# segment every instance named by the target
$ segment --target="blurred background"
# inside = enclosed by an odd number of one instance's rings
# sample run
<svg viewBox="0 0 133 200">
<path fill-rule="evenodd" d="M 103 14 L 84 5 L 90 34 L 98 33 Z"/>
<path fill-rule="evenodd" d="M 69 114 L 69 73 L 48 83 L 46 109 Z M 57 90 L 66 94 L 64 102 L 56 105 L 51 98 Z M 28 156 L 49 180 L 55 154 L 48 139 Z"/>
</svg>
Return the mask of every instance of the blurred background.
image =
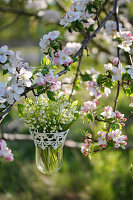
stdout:
<svg viewBox="0 0 133 200">
<path fill-rule="evenodd" d="M 74 148 L 64 147 L 64 156 L 61 169 L 58 173 L 52 176 L 47 176 L 42 174 L 37 170 L 35 162 L 35 149 L 33 141 L 27 140 L 7 140 L 8 146 L 12 149 L 15 159 L 11 164 L 1 159 L 0 174 L 0 200 L 85 200 L 129 200 L 133 199 L 133 170 L 132 166 L 133 162 L 133 149 L 131 148 L 133 143 L 133 119 L 130 118 L 127 122 L 123 132 L 128 135 L 128 141 L 129 147 L 125 150 L 113 150 L 106 152 L 102 152 L 98 153 L 90 159 L 82 156 L 79 148 Z M 60 30 L 64 44 L 68 41 L 74 41 L 81 42 L 83 38 L 76 33 L 70 34 L 58 24 L 62 15 L 69 9 L 70 1 L 66 0 L 0 0 L 0 46 L 4 45 L 8 45 L 10 49 L 17 50 L 21 50 L 23 58 L 33 66 L 38 66 L 42 55 L 38 44 L 42 36 L 50 31 L 56 30 Z M 104 71 L 104 64 L 110 60 L 115 52 L 114 48 L 110 46 L 109 38 L 105 39 L 101 32 L 89 46 L 89 56 L 84 58 L 81 66 L 82 72 L 84 72 L 93 67 L 100 72 Z M 1 133 L 14 134 L 22 134 L 29 135 L 28 128 L 18 117 L 17 106 L 14 106 L 13 110 L 12 110 L 2 123 L 0 129 Z M 77 142 L 84 142 L 84 137 L 80 134 L 80 129 L 88 130 L 92 133 L 98 131 L 100 127 L 100 125 L 96 123 L 82 123 L 80 118 L 72 127 L 67 139 L 73 140 Z M 133 0 L 127 5 L 127 10 L 125 9 L 125 5 L 123 5 L 124 13 L 121 13 L 120 18 L 131 31 L 133 22 Z M 131 110 L 128 106 L 130 102 L 130 98 L 125 96 L 122 91 L 119 98 L 118 110 L 122 113 L 124 113 L 126 118 L 130 114 Z M 73 97 L 73 99 L 78 99 L 81 104 L 90 98 L 85 89 L 87 87 L 82 83 L 80 87 L 78 82 L 75 88 L 77 92 Z M 113 105 L 115 97 L 116 90 L 113 90 L 111 95 L 108 99 L 104 98 L 99 99 L 103 105 Z M 0 69 L 0 81 L 6 81 L 7 77 L 2 75 L 2 69 Z M 72 67 L 72 71 L 75 72 L 77 64 L 76 62 Z M 73 77 L 72 72 L 69 73 L 60 79 L 62 79 L 67 76 Z M 127 58 L 122 58 L 125 63 Z M 122 18 L 125 14 L 126 18 Z"/>
</svg>

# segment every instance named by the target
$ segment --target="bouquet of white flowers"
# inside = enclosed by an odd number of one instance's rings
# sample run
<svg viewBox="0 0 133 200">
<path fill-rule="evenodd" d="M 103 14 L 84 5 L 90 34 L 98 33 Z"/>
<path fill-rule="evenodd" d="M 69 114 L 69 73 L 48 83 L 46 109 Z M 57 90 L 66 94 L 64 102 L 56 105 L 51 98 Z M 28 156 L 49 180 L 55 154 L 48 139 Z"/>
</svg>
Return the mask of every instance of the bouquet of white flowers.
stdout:
<svg viewBox="0 0 133 200">
<path fill-rule="evenodd" d="M 23 105 L 21 104 L 18 105 L 19 114 L 20 116 L 29 127 L 30 133 L 32 134 L 36 148 L 36 162 L 38 169 L 42 172 L 46 174 L 52 174 L 58 171 L 60 167 L 61 163 L 62 156 L 64 143 L 70 127 L 77 118 L 78 116 L 77 101 L 71 102 L 68 101 L 64 95 L 57 94 L 55 98 L 55 101 L 53 101 L 40 95 L 36 103 L 30 98 L 25 99 Z"/>
</svg>

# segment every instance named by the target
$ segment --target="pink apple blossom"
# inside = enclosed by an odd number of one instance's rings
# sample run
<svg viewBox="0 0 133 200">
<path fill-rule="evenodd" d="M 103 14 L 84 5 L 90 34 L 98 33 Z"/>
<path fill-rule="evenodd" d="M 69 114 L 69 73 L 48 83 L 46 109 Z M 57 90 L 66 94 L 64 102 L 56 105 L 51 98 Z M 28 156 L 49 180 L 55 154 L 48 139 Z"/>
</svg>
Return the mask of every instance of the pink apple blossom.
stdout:
<svg viewBox="0 0 133 200">
<path fill-rule="evenodd" d="M 122 135 L 122 134 L 121 130 L 117 129 L 116 130 L 108 133 L 108 138 L 113 140 L 115 143 L 115 148 L 117 148 L 121 145 L 124 145 L 124 147 L 127 143 L 124 141 L 128 139 L 126 135 Z"/>
<path fill-rule="evenodd" d="M 97 140 L 98 138 L 98 144 L 101 148 L 102 147 L 106 148 L 107 145 L 106 134 L 107 133 L 99 131 L 97 134 L 98 136 Z"/>
<path fill-rule="evenodd" d="M 13 159 L 13 155 L 11 151 L 7 146 L 6 142 L 5 141 L 1 139 L 0 142 L 0 157 L 4 157 L 6 160 L 10 162 L 13 161 L 14 157 Z"/>
<path fill-rule="evenodd" d="M 81 108 L 81 112 L 85 114 L 88 113 L 95 111 L 97 108 L 98 101 L 95 99 L 92 101 L 90 101 L 84 102 L 84 106 L 82 107 Z"/>
</svg>

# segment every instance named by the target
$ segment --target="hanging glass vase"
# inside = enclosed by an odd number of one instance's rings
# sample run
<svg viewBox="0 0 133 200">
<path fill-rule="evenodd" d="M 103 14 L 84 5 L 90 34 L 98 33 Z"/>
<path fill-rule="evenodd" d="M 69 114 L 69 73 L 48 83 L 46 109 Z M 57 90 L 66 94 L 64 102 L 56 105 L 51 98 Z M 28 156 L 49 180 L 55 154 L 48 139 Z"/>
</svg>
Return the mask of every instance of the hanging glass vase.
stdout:
<svg viewBox="0 0 133 200">
<path fill-rule="evenodd" d="M 67 134 L 68 134 L 69 130 L 68 130 L 64 132 L 48 133 L 40 133 L 36 130 L 37 131 L 30 130 L 30 134 L 31 133 L 35 144 L 36 150 L 36 163 L 38 170 L 45 174 L 51 175 L 55 173 L 60 169 L 63 153 L 63 148 Z"/>
</svg>

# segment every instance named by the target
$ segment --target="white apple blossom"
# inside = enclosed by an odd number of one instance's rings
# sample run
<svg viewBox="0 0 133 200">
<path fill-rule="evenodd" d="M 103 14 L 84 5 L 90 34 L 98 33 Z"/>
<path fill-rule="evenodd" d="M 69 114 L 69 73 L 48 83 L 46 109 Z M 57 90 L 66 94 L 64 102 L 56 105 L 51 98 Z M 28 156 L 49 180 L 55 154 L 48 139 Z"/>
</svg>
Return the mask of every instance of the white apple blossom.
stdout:
<svg viewBox="0 0 133 200">
<path fill-rule="evenodd" d="M 5 64 L 8 59 L 8 55 L 9 56 L 13 55 L 13 51 L 9 50 L 8 51 L 8 46 L 4 45 L 6 46 L 2 46 L 0 49 L 0 63 L 4 64 L 4 62 Z"/>
<path fill-rule="evenodd" d="M 100 114 L 106 118 L 104 119 L 112 118 L 116 117 L 116 115 L 113 111 L 112 107 L 108 106 L 104 108 L 104 112 L 103 112 Z"/>
<path fill-rule="evenodd" d="M 112 81 L 120 81 L 122 78 L 122 73 L 121 68 L 117 67 L 113 67 L 112 70 L 113 73 L 112 77 Z"/>
<path fill-rule="evenodd" d="M 19 74 L 18 75 L 18 84 L 19 86 L 23 86 L 30 87 L 32 83 L 30 79 L 32 76 L 32 72 L 27 70 L 26 69 L 22 67 L 20 70 Z"/>
<path fill-rule="evenodd" d="M 107 72 L 108 70 L 112 71 L 112 70 L 114 66 L 113 67 L 112 63 L 107 63 L 109 64 L 105 64 L 104 66 Z"/>
<path fill-rule="evenodd" d="M 50 46 L 50 41 L 56 40 L 56 39 L 60 37 L 60 32 L 58 31 L 51 31 L 53 32 L 49 32 L 49 33 L 44 35 L 39 44 L 41 48 L 41 50 L 45 53 L 48 49 Z"/>
<path fill-rule="evenodd" d="M 123 41 L 122 43 L 117 46 L 122 49 L 126 52 L 129 52 L 130 50 L 130 46 L 133 44 L 129 41 Z"/>
<path fill-rule="evenodd" d="M 62 87 L 61 85 L 62 91 L 63 91 L 66 96 L 67 94 L 67 96 L 71 94 L 72 90 L 72 77 L 65 77 L 62 81 Z M 74 89 L 72 95 L 75 95 L 76 93 L 76 92 Z"/>
<path fill-rule="evenodd" d="M 58 77 L 59 76 L 55 75 L 54 74 L 51 70 L 49 73 L 44 76 L 40 73 L 37 74 L 38 78 L 36 79 L 36 83 L 40 84 L 41 85 L 45 85 L 49 86 L 51 92 L 52 91 L 54 92 L 60 89 L 61 87 L 61 83 L 62 82 L 58 81 Z"/>
<path fill-rule="evenodd" d="M 107 145 L 106 134 L 107 133 L 99 131 L 97 134 L 98 136 L 97 140 L 98 138 L 98 144 L 101 148 L 102 147 L 106 148 Z"/>
<path fill-rule="evenodd" d="M 14 83 L 12 85 L 7 87 L 6 90 L 6 97 L 7 101 L 9 104 L 13 104 L 15 101 L 19 101 L 20 99 L 20 95 L 24 92 L 24 88 L 22 87 L 18 87 L 18 85 Z"/>
<path fill-rule="evenodd" d="M 81 43 L 72 42 L 68 42 L 70 43 L 67 43 L 65 48 L 64 49 L 64 53 L 65 51 L 67 55 L 71 55 L 77 52 L 77 50 L 81 48 Z"/>
<path fill-rule="evenodd" d="M 97 109 L 97 105 L 98 103 L 97 99 L 92 100 L 94 101 L 90 101 L 84 102 L 83 108 L 82 106 L 81 109 L 81 113 L 85 114 L 88 113 L 95 111 Z"/>
<path fill-rule="evenodd" d="M 104 90 L 104 94 L 107 98 L 109 95 L 110 93 L 111 95 L 111 90 L 109 88 L 105 87 Z"/>
<path fill-rule="evenodd" d="M 21 55 L 21 51 L 16 51 L 16 53 L 12 52 L 14 53 L 9 57 L 9 61 L 11 65 L 14 65 L 14 67 L 18 67 L 16 66 L 20 63 L 18 62 L 21 62 L 23 59 L 19 57 Z"/>
<path fill-rule="evenodd" d="M 133 97 L 131 100 L 131 105 L 130 103 L 129 107 L 133 107 Z"/>
<path fill-rule="evenodd" d="M 127 71 L 127 72 L 131 77 L 132 80 L 133 78 L 133 65 L 128 65 L 124 68 L 128 68 Z"/>
<path fill-rule="evenodd" d="M 115 65 L 117 65 L 119 63 L 119 59 L 120 58 L 116 57 L 112 59 L 112 63 Z"/>
<path fill-rule="evenodd" d="M 88 70 L 86 70 L 86 73 L 90 75 L 91 75 L 92 80 L 93 80 L 95 83 L 98 76 L 99 72 L 97 71 L 92 67 L 93 68 L 91 68 Z"/>
<path fill-rule="evenodd" d="M 4 70 L 8 70 L 8 71 L 10 74 L 14 74 L 16 71 L 16 67 L 12 65 L 9 63 L 5 64 L 2 66 L 3 71 Z"/>
<path fill-rule="evenodd" d="M 105 25 L 105 27 L 107 34 L 109 34 L 113 35 L 116 31 L 116 22 L 112 20 L 108 20 Z"/>
<path fill-rule="evenodd" d="M 69 66 L 73 61 L 73 60 L 70 56 L 66 54 L 65 50 L 63 48 L 62 52 L 61 50 L 55 53 L 55 57 L 53 58 L 53 62 L 55 65 L 59 65 L 60 63 L 60 65 Z"/>
<path fill-rule="evenodd" d="M 86 12 L 86 7 L 87 3 L 92 2 L 90 1 L 72 1 L 71 8 L 70 6 L 70 11 L 66 13 L 60 21 L 60 24 L 64 26 L 65 27 L 66 27 L 70 24 L 69 23 L 75 22 L 77 20 L 83 20 L 83 19 L 88 21 L 89 24 L 89 19 L 93 19 L 91 18 L 93 15 L 94 14 L 89 14 L 87 10 Z"/>
<path fill-rule="evenodd" d="M 126 135 L 122 135 L 122 134 L 121 130 L 117 129 L 116 130 L 108 133 L 108 140 L 112 139 L 115 143 L 115 148 L 117 148 L 121 145 L 124 145 L 124 147 L 127 143 L 124 141 L 128 139 Z"/>
<path fill-rule="evenodd" d="M 118 46 L 118 47 L 122 49 L 127 52 L 131 51 L 130 50 L 130 46 L 131 46 L 133 41 L 133 37 L 130 31 L 122 31 L 122 29 L 119 33 L 118 31 L 114 37 L 114 39 L 115 39 L 119 38 L 121 41 L 120 45 L 119 43 Z"/>
<path fill-rule="evenodd" d="M 87 81 L 86 84 L 87 84 L 87 88 L 86 88 L 90 95 L 91 96 L 95 96 L 96 99 L 99 99 L 101 97 L 101 93 L 99 88 L 96 82 L 92 81 Z"/>
<path fill-rule="evenodd" d="M 0 96 L 5 96 L 5 90 L 6 84 L 4 82 L 0 82 Z"/>
</svg>

